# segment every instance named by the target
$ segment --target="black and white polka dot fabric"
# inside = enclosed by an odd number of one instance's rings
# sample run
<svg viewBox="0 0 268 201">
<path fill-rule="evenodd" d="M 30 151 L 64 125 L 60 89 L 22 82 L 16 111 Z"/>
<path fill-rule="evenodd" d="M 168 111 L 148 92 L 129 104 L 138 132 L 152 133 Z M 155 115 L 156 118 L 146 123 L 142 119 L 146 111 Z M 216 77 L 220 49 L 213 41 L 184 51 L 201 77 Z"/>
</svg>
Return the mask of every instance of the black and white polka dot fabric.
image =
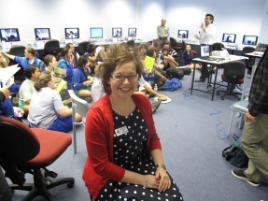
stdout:
<svg viewBox="0 0 268 201">
<path fill-rule="evenodd" d="M 135 109 L 129 116 L 120 116 L 114 112 L 114 126 L 115 130 L 114 135 L 114 143 L 113 147 L 114 153 L 114 162 L 124 168 L 137 172 L 141 174 L 150 174 L 154 175 L 156 168 L 153 162 L 150 158 L 147 148 L 148 129 L 146 124 L 139 110 Z M 183 199 L 175 183 L 174 184 L 172 180 L 172 187 L 166 191 L 161 193 L 154 189 L 147 189 L 142 186 L 126 183 L 111 181 L 103 187 L 96 201 L 165 201 L 182 201 Z"/>
</svg>

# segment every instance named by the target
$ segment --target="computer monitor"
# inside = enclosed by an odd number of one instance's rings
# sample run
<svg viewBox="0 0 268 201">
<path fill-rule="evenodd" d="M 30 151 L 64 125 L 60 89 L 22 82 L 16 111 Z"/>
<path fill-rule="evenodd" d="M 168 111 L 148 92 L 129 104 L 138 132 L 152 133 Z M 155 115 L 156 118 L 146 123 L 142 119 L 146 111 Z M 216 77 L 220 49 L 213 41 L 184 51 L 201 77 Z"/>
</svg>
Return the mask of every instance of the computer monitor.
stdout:
<svg viewBox="0 0 268 201">
<path fill-rule="evenodd" d="M 4 29 L 0 29 L 0 37 L 1 41 L 8 42 L 20 41 L 20 37 L 18 28 L 2 28 Z"/>
<path fill-rule="evenodd" d="M 201 45 L 200 48 L 200 56 L 201 58 L 206 57 L 208 57 L 210 53 L 210 49 L 209 45 Z"/>
<path fill-rule="evenodd" d="M 188 30 L 178 30 L 178 38 L 188 38 L 189 32 Z"/>
<path fill-rule="evenodd" d="M 103 28 L 101 27 L 91 27 L 90 30 L 90 38 L 94 38 L 92 39 L 97 38 L 103 38 Z"/>
<path fill-rule="evenodd" d="M 236 34 L 232 33 L 223 33 L 222 40 L 222 42 L 231 43 L 235 43 L 236 39 Z"/>
<path fill-rule="evenodd" d="M 79 39 L 79 28 L 65 28 L 65 39 Z"/>
<path fill-rule="evenodd" d="M 137 33 L 137 28 L 128 28 L 128 37 L 136 37 Z"/>
<path fill-rule="evenodd" d="M 258 40 L 258 36 L 254 35 L 244 35 L 243 38 L 242 44 L 245 45 L 251 45 L 256 46 Z"/>
<path fill-rule="evenodd" d="M 35 28 L 34 31 L 35 35 L 35 39 L 38 40 L 50 40 L 51 38 L 50 32 L 50 28 Z"/>
<path fill-rule="evenodd" d="M 118 27 L 114 27 L 113 29 L 112 27 L 112 37 L 115 38 L 121 38 L 122 36 L 122 28 Z"/>
</svg>

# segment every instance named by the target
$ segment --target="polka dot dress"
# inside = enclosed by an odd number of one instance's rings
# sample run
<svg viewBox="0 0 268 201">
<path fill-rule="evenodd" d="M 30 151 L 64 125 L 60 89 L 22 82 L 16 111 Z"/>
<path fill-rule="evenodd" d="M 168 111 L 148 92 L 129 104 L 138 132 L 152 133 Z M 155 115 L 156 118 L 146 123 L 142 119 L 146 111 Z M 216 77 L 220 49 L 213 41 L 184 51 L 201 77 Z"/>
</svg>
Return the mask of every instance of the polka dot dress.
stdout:
<svg viewBox="0 0 268 201">
<path fill-rule="evenodd" d="M 114 121 L 115 125 L 114 140 L 113 148 L 114 152 L 114 163 L 126 169 L 134 171 L 141 174 L 148 174 L 155 175 L 156 168 L 147 151 L 148 128 L 139 110 L 137 108 L 128 116 L 121 116 L 113 112 Z M 95 201 L 156 201 L 160 200 L 165 201 L 182 201 L 183 199 L 177 187 L 173 181 L 171 187 L 167 191 L 163 192 L 159 192 L 155 189 L 147 189 L 142 186 L 126 183 L 111 181 L 106 184 L 100 192 L 98 197 Z"/>
</svg>

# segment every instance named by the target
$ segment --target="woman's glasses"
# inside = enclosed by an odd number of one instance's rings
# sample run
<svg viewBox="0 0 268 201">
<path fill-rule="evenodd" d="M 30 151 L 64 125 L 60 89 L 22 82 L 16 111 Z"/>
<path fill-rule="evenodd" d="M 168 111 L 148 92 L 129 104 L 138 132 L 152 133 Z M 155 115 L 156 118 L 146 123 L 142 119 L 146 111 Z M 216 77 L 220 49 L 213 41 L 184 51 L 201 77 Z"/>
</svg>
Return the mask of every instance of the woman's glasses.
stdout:
<svg viewBox="0 0 268 201">
<path fill-rule="evenodd" d="M 112 78 L 113 79 L 119 82 L 122 82 L 126 80 L 124 79 L 126 79 L 131 82 L 132 81 L 136 80 L 138 76 L 137 74 L 132 74 L 134 75 L 125 75 L 127 76 L 121 75 L 113 75 Z"/>
</svg>

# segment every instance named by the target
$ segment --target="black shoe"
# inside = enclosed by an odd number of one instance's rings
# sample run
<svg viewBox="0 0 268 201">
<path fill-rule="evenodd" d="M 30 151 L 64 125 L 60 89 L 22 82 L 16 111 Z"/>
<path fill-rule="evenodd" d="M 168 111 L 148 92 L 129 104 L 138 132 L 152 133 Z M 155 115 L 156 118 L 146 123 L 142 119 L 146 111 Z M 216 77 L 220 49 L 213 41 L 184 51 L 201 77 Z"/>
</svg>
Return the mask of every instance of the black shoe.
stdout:
<svg viewBox="0 0 268 201">
<path fill-rule="evenodd" d="M 254 182 L 249 180 L 244 173 L 244 170 L 240 169 L 233 169 L 231 173 L 232 173 L 233 176 L 237 178 L 242 180 L 247 181 L 247 184 L 248 182 L 251 186 L 258 187 L 260 184 L 256 182 Z"/>
</svg>

